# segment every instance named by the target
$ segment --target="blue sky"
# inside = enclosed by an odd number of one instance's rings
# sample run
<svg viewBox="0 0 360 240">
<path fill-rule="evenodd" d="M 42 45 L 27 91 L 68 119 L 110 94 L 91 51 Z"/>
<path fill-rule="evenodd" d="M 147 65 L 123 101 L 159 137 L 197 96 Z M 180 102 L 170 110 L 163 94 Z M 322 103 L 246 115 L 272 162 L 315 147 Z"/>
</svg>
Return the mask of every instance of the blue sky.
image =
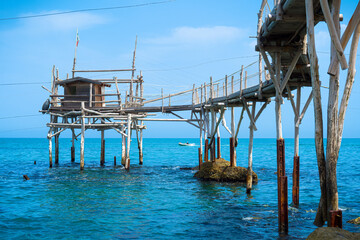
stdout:
<svg viewBox="0 0 360 240">
<path fill-rule="evenodd" d="M 38 18 L 0 21 L 0 105 L 1 109 L 0 120 L 0 137 L 46 137 L 47 129 L 45 125 L 49 119 L 48 115 L 37 114 L 43 103 L 48 97 L 48 93 L 40 85 L 50 87 L 52 65 L 56 65 L 62 79 L 71 71 L 74 52 L 76 29 L 79 29 L 80 41 L 78 51 L 77 67 L 85 69 L 98 69 L 127 68 L 131 67 L 132 53 L 136 36 L 138 36 L 138 44 L 136 66 L 138 70 L 143 70 L 145 85 L 144 94 L 149 98 L 159 95 L 162 87 L 165 94 L 192 88 L 193 82 L 198 86 L 210 78 L 219 79 L 240 69 L 242 65 L 246 65 L 257 60 L 255 49 L 255 39 L 250 37 L 256 35 L 257 14 L 261 1 L 248 1 L 228 0 L 224 1 L 206 0 L 191 1 L 187 0 L 175 0 L 167 3 L 134 8 L 99 11 L 83 12 Z M 82 9 L 122 6 L 155 2 L 151 0 L 126 0 L 80 1 L 6 0 L 0 2 L 0 18 L 24 16 Z M 198 130 L 186 123 L 162 123 L 148 122 L 144 137 L 198 137 Z M 321 23 L 316 26 L 316 37 L 322 85 L 327 86 L 329 77 L 326 73 L 329 61 L 329 38 L 325 24 Z M 344 137 L 359 137 L 360 127 L 357 123 L 360 110 L 357 103 L 360 99 L 359 83 L 357 74 L 345 122 Z M 272 101 L 258 120 L 256 138 L 272 138 L 276 137 L 275 128 L 274 104 Z M 293 137 L 294 117 L 289 101 L 282 104 L 283 124 L 283 134 L 285 138 Z M 301 125 L 300 136 L 310 138 L 314 136 L 313 108 L 311 104 Z M 346 27 L 357 2 L 343 0 L 341 13 L 345 16 L 341 28 Z M 248 138 L 248 123 L 247 116 L 240 130 L 239 137 Z M 323 103 L 327 102 L 327 88 L 322 88 Z M 309 89 L 303 91 L 302 105 L 305 104 Z M 99 132 L 89 130 L 88 137 L 98 137 Z M 345 81 L 346 71 L 342 71 L 341 88 Z M 110 137 L 118 137 L 117 133 L 109 131 L 106 135 Z M 229 137 L 228 133 L 222 128 L 221 137 Z M 5 85 L 9 83 L 39 83 L 37 84 Z M 18 118 L 9 118 L 9 116 L 37 115 Z M 326 121 L 326 104 L 323 105 L 324 118 Z M 256 68 L 250 68 L 249 74 L 257 72 Z M 240 114 L 240 109 L 236 109 L 236 119 Z M 228 126 L 231 120 L 226 113 Z M 93 74 L 86 77 L 98 77 Z"/>
</svg>

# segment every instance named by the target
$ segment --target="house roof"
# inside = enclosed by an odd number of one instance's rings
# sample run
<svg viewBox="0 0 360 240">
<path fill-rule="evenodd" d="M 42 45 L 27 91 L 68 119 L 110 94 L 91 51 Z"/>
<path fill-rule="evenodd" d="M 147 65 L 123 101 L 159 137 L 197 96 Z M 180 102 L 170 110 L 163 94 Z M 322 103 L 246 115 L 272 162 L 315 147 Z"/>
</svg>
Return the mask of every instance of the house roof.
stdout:
<svg viewBox="0 0 360 240">
<path fill-rule="evenodd" d="M 79 82 L 90 83 L 98 85 L 100 85 L 108 87 L 112 86 L 110 84 L 106 84 L 99 81 L 96 81 L 91 79 L 80 77 L 73 77 L 75 78 L 66 79 L 68 80 L 59 81 L 57 84 L 62 86 L 65 85 L 72 83 Z"/>
</svg>

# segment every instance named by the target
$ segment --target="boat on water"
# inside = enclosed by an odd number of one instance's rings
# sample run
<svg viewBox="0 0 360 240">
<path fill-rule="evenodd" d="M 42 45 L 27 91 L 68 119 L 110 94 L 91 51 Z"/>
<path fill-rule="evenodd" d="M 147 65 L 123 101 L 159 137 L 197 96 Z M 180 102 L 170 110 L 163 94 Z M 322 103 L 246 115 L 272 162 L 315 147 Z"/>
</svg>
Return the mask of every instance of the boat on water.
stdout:
<svg viewBox="0 0 360 240">
<path fill-rule="evenodd" d="M 195 146 L 195 143 L 183 143 L 179 142 L 179 145 L 182 146 Z"/>
</svg>

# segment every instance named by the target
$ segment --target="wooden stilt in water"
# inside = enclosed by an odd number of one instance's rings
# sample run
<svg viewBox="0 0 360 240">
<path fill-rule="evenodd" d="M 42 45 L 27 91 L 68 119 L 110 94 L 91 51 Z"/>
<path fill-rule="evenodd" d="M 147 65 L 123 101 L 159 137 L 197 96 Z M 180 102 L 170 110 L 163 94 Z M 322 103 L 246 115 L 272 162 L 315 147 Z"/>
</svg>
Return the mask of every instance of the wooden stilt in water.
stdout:
<svg viewBox="0 0 360 240">
<path fill-rule="evenodd" d="M 231 137 L 230 140 L 230 166 L 233 167 L 235 166 L 234 151 L 235 146 L 235 142 L 233 137 Z"/>
<path fill-rule="evenodd" d="M 221 143 L 220 132 L 219 125 L 216 130 L 217 132 L 217 159 L 220 159 L 221 157 Z M 218 121 L 217 117 L 216 119 L 216 123 Z M 214 141 L 215 143 L 215 140 Z"/>
<path fill-rule="evenodd" d="M 121 163 L 124 167 L 125 166 L 126 156 L 126 138 L 123 134 L 122 136 L 122 142 Z M 121 132 L 122 131 L 124 134 L 125 132 L 125 127 L 123 124 Z"/>
<path fill-rule="evenodd" d="M 199 171 L 201 169 L 202 161 L 202 157 L 201 148 L 198 148 L 198 152 L 199 162 Z"/>
<path fill-rule="evenodd" d="M 330 222 L 329 227 L 335 227 L 342 228 L 342 211 L 340 210 L 330 210 Z"/>
<path fill-rule="evenodd" d="M 236 156 L 236 141 L 235 136 L 236 132 L 235 125 L 235 110 L 233 106 L 231 109 L 231 133 L 233 141 L 232 154 L 232 162 L 231 166 L 237 167 Z"/>
<path fill-rule="evenodd" d="M 116 166 L 117 165 L 116 160 L 116 156 L 114 156 L 114 166 Z"/>
<path fill-rule="evenodd" d="M 297 207 L 299 206 L 299 156 L 294 156 L 293 176 L 293 180 L 292 197 L 292 201 L 294 206 Z"/>
<path fill-rule="evenodd" d="M 102 166 L 104 166 L 105 160 L 105 143 L 104 134 L 104 130 L 101 130 L 101 149 L 100 164 Z"/>
<path fill-rule="evenodd" d="M 128 134 L 127 139 L 126 150 L 126 154 L 125 169 L 129 170 L 130 166 L 130 153 L 131 137 L 131 122 L 132 124 L 131 114 L 128 115 L 127 124 L 127 136 Z"/>
<path fill-rule="evenodd" d="M 253 146 L 253 142 L 254 128 L 252 123 L 250 123 L 249 143 L 248 154 L 248 165 L 246 183 L 246 193 L 249 194 L 251 193 L 252 185 L 252 158 Z M 256 102 L 253 102 L 252 108 L 252 112 L 251 113 L 254 120 L 255 118 L 255 112 Z"/>
<path fill-rule="evenodd" d="M 208 151 L 209 147 L 208 146 L 209 141 L 207 138 L 205 141 L 205 146 L 204 157 L 204 161 L 207 162 L 208 162 Z"/>
<path fill-rule="evenodd" d="M 284 138 L 283 140 L 282 138 L 277 140 L 277 166 L 278 188 L 278 212 L 279 228 L 279 232 L 282 233 L 287 233 L 288 231 L 288 207 L 287 186 L 287 178 L 285 172 L 285 153 Z"/>
<path fill-rule="evenodd" d="M 301 89 L 300 85 L 297 89 L 296 114 L 295 115 L 294 123 L 295 121 L 295 126 L 294 147 L 294 154 L 293 173 L 293 177 L 292 198 L 292 202 L 295 208 L 299 206 L 299 163 L 300 165 L 299 158 L 299 125 L 296 124 L 299 119 L 300 113 L 301 90 Z"/>
<path fill-rule="evenodd" d="M 54 137 L 55 143 L 55 164 L 59 164 L 59 135 L 61 134 L 59 134 Z"/>
<path fill-rule="evenodd" d="M 217 141 L 217 158 L 220 159 L 221 157 L 221 139 L 218 134 Z"/>
<path fill-rule="evenodd" d="M 75 162 L 75 142 L 74 144 L 75 136 L 73 132 L 72 135 L 72 140 L 71 155 L 71 162 Z"/>
<path fill-rule="evenodd" d="M 58 164 L 59 162 L 59 134 L 58 134 L 54 136 L 55 148 L 55 164 Z M 54 118 L 54 122 L 56 123 L 58 122 L 58 118 L 56 115 Z M 58 130 L 56 127 L 54 130 L 54 133 L 58 131 Z"/>
<path fill-rule="evenodd" d="M 212 136 L 215 132 L 215 123 L 216 125 L 215 118 L 215 113 L 213 109 L 211 111 L 211 134 Z M 210 159 L 212 162 L 215 161 L 215 141 L 212 141 L 212 143 L 210 147 L 209 145 L 210 149 Z"/>
<path fill-rule="evenodd" d="M 49 139 L 49 167 L 52 168 L 52 138 L 51 137 L 47 138 Z"/>
<path fill-rule="evenodd" d="M 81 102 L 82 117 L 81 124 L 81 136 L 80 153 L 80 170 L 83 170 L 84 168 L 84 141 L 85 125 L 85 120 L 84 116 L 85 116 L 84 106 L 85 106 L 84 102 Z"/>
<path fill-rule="evenodd" d="M 279 190 L 280 188 L 279 195 L 280 199 L 279 206 L 279 232 L 283 233 L 287 233 L 288 231 L 288 189 L 287 176 L 280 176 L 279 179 Z"/>
<path fill-rule="evenodd" d="M 138 144 L 139 154 L 139 165 L 143 165 L 143 133 L 141 128 L 139 131 L 139 140 Z M 143 123 L 141 120 L 141 125 L 142 127 Z"/>
</svg>

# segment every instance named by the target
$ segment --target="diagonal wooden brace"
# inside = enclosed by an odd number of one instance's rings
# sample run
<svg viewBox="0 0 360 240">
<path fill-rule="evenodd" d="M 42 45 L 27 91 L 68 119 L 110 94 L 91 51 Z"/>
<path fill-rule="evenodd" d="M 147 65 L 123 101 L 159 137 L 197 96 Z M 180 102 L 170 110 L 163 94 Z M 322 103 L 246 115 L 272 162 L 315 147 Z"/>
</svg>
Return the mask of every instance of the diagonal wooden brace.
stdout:
<svg viewBox="0 0 360 240">
<path fill-rule="evenodd" d="M 327 0 L 320 0 L 321 7 L 327 24 L 331 39 L 336 50 L 338 60 L 339 60 L 341 67 L 343 70 L 348 68 L 347 62 L 344 53 L 343 48 L 340 42 L 339 36 L 338 36 L 336 28 L 330 12 L 329 5 Z"/>
<path fill-rule="evenodd" d="M 243 105 L 248 115 L 252 125 L 253 125 L 255 131 L 257 131 L 257 128 L 255 124 L 255 121 L 248 107 L 247 102 L 243 97 L 242 102 L 243 100 Z"/>
<path fill-rule="evenodd" d="M 280 90 L 280 94 L 282 93 L 285 88 L 296 65 L 296 64 L 302 53 L 302 50 L 301 50 L 297 52 L 296 53 L 291 63 L 283 80 L 281 84 Z"/>
<path fill-rule="evenodd" d="M 303 118 L 309 105 L 310 104 L 313 97 L 313 91 L 310 92 L 312 93 L 310 93 L 306 103 L 296 123 L 296 127 L 300 127 L 298 126 L 300 125 Z"/>
</svg>

